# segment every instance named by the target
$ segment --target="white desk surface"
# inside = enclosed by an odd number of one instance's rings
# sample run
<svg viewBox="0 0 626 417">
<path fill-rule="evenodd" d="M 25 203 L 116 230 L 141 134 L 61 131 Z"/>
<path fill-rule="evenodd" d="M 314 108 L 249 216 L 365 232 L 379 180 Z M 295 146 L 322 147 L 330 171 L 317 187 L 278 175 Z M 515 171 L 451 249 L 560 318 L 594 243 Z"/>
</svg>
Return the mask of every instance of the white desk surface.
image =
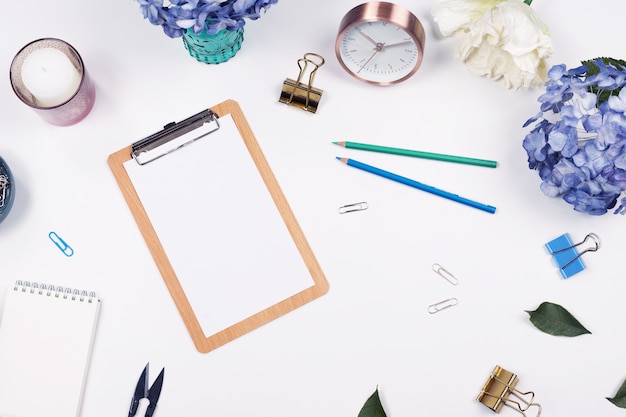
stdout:
<svg viewBox="0 0 626 417">
<path fill-rule="evenodd" d="M 625 377 L 626 281 L 622 270 L 625 218 L 621 216 L 592 217 L 574 212 L 569 204 L 542 195 L 537 174 L 529 170 L 521 143 L 526 131 L 521 125 L 538 110 L 538 91 L 507 91 L 501 84 L 472 75 L 453 55 L 454 41 L 440 37 L 430 15 L 431 1 L 399 1 L 421 18 L 427 37 L 424 64 L 413 78 L 393 87 L 376 87 L 357 82 L 341 69 L 334 54 L 334 40 L 341 16 L 360 1 L 282 0 L 259 20 L 247 22 L 242 50 L 231 61 L 213 67 L 190 58 L 179 39 L 170 39 L 143 18 L 135 1 L 105 2 L 32 0 L 24 11 L 7 11 L 1 30 L 4 39 L 0 57 L 8 75 L 1 84 L 2 130 L 0 153 L 16 176 L 16 203 L 0 227 L 0 300 L 14 280 L 27 280 L 95 290 L 103 302 L 81 414 L 85 417 L 126 416 L 135 383 L 146 362 L 151 363 L 152 379 L 165 366 L 165 382 L 155 417 L 355 416 L 377 386 L 388 416 L 487 416 L 493 413 L 474 399 L 496 364 L 519 374 L 521 390 L 534 390 L 546 416 L 621 416 L 624 412 L 604 399 L 615 394 Z M 329 282 L 330 290 L 325 296 L 208 354 L 197 353 L 106 162 L 109 153 L 226 99 L 238 100 Z M 8 78 L 10 61 L 22 46 L 39 37 L 58 37 L 71 43 L 81 54 L 98 90 L 92 114 L 74 127 L 57 127 L 47 124 L 13 95 Z M 604 2 L 600 16 L 590 3 L 535 0 L 532 6 L 552 31 L 555 53 L 550 62 L 576 66 L 581 60 L 603 55 L 626 58 L 622 37 L 616 36 L 626 5 L 616 0 Z M 327 58 L 313 84 L 324 91 L 317 115 L 278 103 L 283 79 L 297 77 L 297 59 L 311 51 Z M 588 269 L 563 281 L 543 245 L 567 231 L 576 242 L 592 231 L 602 237 L 602 249 L 584 257 Z M 346 150 L 330 142 L 349 140 L 498 160 L 499 168 L 491 169 Z M 335 156 L 351 157 L 497 207 L 492 215 L 339 164 Z M 575 338 L 552 337 L 532 327 L 525 312 L 547 300 L 563 305 L 593 333 Z M 46 237 L 53 230 L 75 249 L 75 256 L 65 257 Z M 458 298 L 458 306 L 433 315 L 427 313 L 427 305 L 451 297 Z M 460 279 L 456 288 L 438 277 L 430 267 L 438 262 Z M 340 215 L 337 207 L 362 200 L 370 203 L 367 211 Z"/>
</svg>

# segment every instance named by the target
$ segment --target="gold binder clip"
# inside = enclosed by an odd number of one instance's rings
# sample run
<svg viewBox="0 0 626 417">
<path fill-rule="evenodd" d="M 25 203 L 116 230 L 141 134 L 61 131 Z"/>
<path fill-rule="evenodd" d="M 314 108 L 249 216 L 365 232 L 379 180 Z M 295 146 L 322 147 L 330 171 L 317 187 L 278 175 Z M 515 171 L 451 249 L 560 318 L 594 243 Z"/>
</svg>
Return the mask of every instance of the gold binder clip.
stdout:
<svg viewBox="0 0 626 417">
<path fill-rule="evenodd" d="M 279 102 L 287 104 L 314 113 L 316 113 L 323 90 L 313 87 L 313 81 L 316 72 L 325 62 L 323 57 L 314 53 L 305 53 L 303 57 L 298 60 L 298 66 L 300 70 L 297 80 L 286 78 L 283 84 L 282 90 Z M 310 63 L 313 68 L 308 75 L 308 83 L 304 84 L 302 81 Z"/>
<path fill-rule="evenodd" d="M 521 392 L 516 389 L 518 378 L 515 374 L 500 367 L 497 365 L 476 399 L 494 412 L 499 413 L 505 405 L 513 409 L 526 416 L 525 412 L 533 406 L 539 408 L 535 417 L 539 417 L 542 409 L 540 404 L 534 402 L 534 392 Z M 523 396 L 531 396 L 527 401 Z M 517 400 L 510 399 L 511 396 L 515 397 Z"/>
</svg>

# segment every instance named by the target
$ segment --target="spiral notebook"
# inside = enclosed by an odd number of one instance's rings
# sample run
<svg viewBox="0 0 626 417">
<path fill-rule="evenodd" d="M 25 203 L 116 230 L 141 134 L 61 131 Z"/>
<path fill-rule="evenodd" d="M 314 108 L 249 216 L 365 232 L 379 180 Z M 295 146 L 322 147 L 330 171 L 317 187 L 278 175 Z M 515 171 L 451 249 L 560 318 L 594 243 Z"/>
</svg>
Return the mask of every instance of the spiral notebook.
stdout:
<svg viewBox="0 0 626 417">
<path fill-rule="evenodd" d="M 79 416 L 101 301 L 92 293 L 72 289 L 19 281 L 7 290 L 0 325 L 0 417 L 75 417 Z"/>
</svg>

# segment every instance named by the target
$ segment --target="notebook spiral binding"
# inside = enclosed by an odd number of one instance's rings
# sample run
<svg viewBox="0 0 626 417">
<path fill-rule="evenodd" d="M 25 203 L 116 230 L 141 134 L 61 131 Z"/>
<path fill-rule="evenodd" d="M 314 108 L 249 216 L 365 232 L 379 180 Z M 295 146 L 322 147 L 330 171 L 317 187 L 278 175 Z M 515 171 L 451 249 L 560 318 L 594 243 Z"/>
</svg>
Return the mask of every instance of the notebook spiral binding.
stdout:
<svg viewBox="0 0 626 417">
<path fill-rule="evenodd" d="M 50 285 L 39 283 L 18 280 L 16 281 L 13 289 L 16 291 L 28 292 L 32 294 L 36 294 L 48 296 L 53 296 L 57 298 L 69 299 L 76 301 L 92 303 L 96 298 L 95 292 L 75 289 L 59 286 Z"/>
</svg>

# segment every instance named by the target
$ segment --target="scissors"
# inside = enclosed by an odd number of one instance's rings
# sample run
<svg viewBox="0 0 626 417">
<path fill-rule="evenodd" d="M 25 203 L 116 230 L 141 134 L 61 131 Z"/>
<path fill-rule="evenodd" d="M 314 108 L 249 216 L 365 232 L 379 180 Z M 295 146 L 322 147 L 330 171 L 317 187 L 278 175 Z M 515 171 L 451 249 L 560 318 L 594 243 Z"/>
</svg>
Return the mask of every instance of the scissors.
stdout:
<svg viewBox="0 0 626 417">
<path fill-rule="evenodd" d="M 162 388 L 164 376 L 164 368 L 163 368 L 150 388 L 148 388 L 148 382 L 149 362 L 142 372 L 137 383 L 130 407 L 129 412 L 129 417 L 133 417 L 136 413 L 141 399 L 148 399 L 149 404 L 145 413 L 145 417 L 151 417 L 154 413 Z"/>
</svg>

